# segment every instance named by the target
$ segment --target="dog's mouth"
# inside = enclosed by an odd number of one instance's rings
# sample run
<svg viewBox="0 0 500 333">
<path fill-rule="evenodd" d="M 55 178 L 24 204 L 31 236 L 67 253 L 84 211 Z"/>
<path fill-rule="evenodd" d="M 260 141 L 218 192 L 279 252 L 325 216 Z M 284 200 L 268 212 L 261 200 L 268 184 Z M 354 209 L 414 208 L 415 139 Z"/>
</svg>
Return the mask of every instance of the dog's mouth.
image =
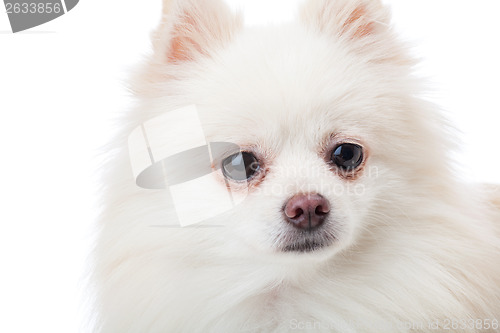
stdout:
<svg viewBox="0 0 500 333">
<path fill-rule="evenodd" d="M 316 251 L 323 248 L 327 246 L 328 245 L 323 242 L 319 242 L 308 240 L 304 240 L 306 241 L 297 242 L 287 245 L 281 249 L 284 252 L 303 252 L 303 253 Z"/>
<path fill-rule="evenodd" d="M 309 235 L 299 235 L 295 237 L 290 237 L 279 246 L 279 252 L 298 253 L 309 253 L 318 251 L 326 248 L 335 243 L 337 238 L 331 233 L 319 233 L 321 234 Z"/>
<path fill-rule="evenodd" d="M 305 231 L 293 229 L 284 230 L 282 233 L 278 234 L 274 240 L 275 249 L 283 253 L 307 253 L 318 252 L 327 248 L 336 243 L 341 235 L 341 229 L 339 228 L 331 227 L 327 225 L 324 225 L 312 230 Z"/>
</svg>

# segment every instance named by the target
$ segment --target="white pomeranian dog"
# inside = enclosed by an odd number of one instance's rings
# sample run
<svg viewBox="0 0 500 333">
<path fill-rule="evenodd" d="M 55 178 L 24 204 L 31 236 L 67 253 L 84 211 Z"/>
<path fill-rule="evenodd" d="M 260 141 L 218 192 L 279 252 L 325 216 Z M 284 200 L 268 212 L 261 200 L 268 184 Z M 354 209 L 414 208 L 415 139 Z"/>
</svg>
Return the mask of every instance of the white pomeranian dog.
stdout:
<svg viewBox="0 0 500 333">
<path fill-rule="evenodd" d="M 453 132 L 434 106 L 421 99 L 422 83 L 411 74 L 415 63 L 391 27 L 389 10 L 377 0 L 306 0 L 296 21 L 280 26 L 248 28 L 221 0 L 165 0 L 161 24 L 152 36 L 154 50 L 132 82 L 138 105 L 121 119 L 121 132 L 110 147 L 110 159 L 104 175 L 103 205 L 93 278 L 96 288 L 96 332 L 108 333 L 233 332 L 440 332 L 500 332 L 500 203 L 494 187 L 473 187 L 461 183 L 454 171 L 450 156 L 455 148 Z M 138 128 L 149 135 L 148 149 L 154 145 L 173 150 L 192 138 L 199 123 L 206 141 L 231 143 L 234 149 L 222 149 L 221 157 L 210 156 L 210 171 L 196 195 L 175 197 L 173 188 L 143 189 L 134 175 L 129 136 Z M 147 122 L 169 114 L 191 115 L 194 104 L 199 122 L 193 121 L 193 133 L 176 127 L 174 120 L 148 124 L 156 129 L 147 131 Z M 244 198 L 219 214 L 208 214 L 216 205 L 206 190 L 216 196 L 223 189 Z M 214 224 L 197 224 L 175 228 L 184 213 L 207 215 Z M 190 169 L 189 157 L 181 163 L 163 164 L 167 184 L 170 174 Z"/>
</svg>

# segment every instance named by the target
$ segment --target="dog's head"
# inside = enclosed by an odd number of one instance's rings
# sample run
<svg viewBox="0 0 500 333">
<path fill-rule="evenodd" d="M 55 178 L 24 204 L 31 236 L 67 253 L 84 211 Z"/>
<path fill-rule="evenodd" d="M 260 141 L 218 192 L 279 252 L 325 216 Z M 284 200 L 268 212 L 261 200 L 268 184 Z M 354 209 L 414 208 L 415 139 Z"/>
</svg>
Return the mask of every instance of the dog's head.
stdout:
<svg viewBox="0 0 500 333">
<path fill-rule="evenodd" d="M 223 217 L 226 227 L 221 231 L 226 239 L 240 241 L 254 249 L 270 253 L 324 253 L 333 254 L 365 240 L 390 241 L 408 220 L 402 212 L 411 209 L 418 210 L 418 201 L 426 199 L 426 190 L 443 185 L 447 170 L 446 165 L 447 145 L 438 133 L 442 122 L 413 93 L 420 90 L 411 77 L 412 61 L 390 27 L 387 9 L 377 0 L 309 0 L 302 9 L 298 22 L 270 28 L 243 28 L 240 19 L 218 0 L 203 1 L 187 0 L 166 3 L 163 22 L 153 36 L 155 52 L 135 87 L 137 93 L 147 104 L 152 116 L 186 104 L 197 104 L 208 142 L 232 142 L 241 148 L 237 151 L 228 151 L 218 159 L 214 176 L 221 186 L 246 193 L 246 199 Z"/>
</svg>

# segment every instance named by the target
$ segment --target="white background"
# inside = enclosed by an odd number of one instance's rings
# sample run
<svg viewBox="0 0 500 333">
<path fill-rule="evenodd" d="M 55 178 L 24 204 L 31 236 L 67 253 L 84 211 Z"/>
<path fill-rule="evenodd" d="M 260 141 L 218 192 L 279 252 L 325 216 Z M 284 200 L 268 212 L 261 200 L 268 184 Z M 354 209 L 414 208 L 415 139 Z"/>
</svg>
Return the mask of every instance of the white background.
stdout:
<svg viewBox="0 0 500 333">
<path fill-rule="evenodd" d="M 0 196 L 0 332 L 78 332 L 82 319 L 82 283 L 92 237 L 92 224 L 97 211 L 95 201 L 98 196 L 95 181 L 99 163 L 98 148 L 107 141 L 113 130 L 110 120 L 117 114 L 126 110 L 130 102 L 124 83 L 129 69 L 140 60 L 149 48 L 149 33 L 159 20 L 161 0 L 134 1 L 112 0 L 83 0 L 69 13 L 53 21 L 23 33 L 12 34 L 3 7 L 0 13 Z M 385 0 L 393 7 L 395 24 L 406 40 L 416 42 L 415 54 L 423 58 L 419 73 L 430 78 L 436 92 L 431 98 L 440 104 L 463 134 L 462 150 L 457 159 L 464 165 L 464 180 L 500 182 L 500 159 L 497 145 L 500 141 L 499 62 L 500 2 L 496 0 L 461 1 L 457 0 Z M 235 7 L 245 4 L 248 23 L 256 24 L 292 18 L 297 1 L 247 0 L 229 0 Z"/>
</svg>

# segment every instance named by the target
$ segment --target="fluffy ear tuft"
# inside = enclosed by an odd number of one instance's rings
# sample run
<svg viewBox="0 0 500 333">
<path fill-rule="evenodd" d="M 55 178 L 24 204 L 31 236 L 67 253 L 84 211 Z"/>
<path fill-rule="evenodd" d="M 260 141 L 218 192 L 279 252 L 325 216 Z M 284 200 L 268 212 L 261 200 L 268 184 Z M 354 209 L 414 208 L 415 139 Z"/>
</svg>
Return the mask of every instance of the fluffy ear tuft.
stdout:
<svg viewBox="0 0 500 333">
<path fill-rule="evenodd" d="M 242 23 L 241 17 L 231 12 L 227 5 L 220 0 L 164 0 L 162 20 L 160 26 L 153 35 L 153 43 L 156 56 L 165 61 L 171 63 L 176 63 L 190 61 L 195 59 L 200 56 L 210 56 L 211 52 L 223 46 L 232 39 L 233 34 L 241 29 Z"/>
<path fill-rule="evenodd" d="M 390 19 L 389 13 L 379 0 L 308 0 L 301 13 L 302 19 L 306 24 L 314 26 L 322 32 L 349 39 L 356 40 L 374 36 L 387 30 Z"/>
<path fill-rule="evenodd" d="M 379 63 L 390 63 L 394 65 L 410 66 L 414 65 L 414 60 L 407 54 L 405 45 L 398 40 L 394 34 L 390 24 L 390 11 L 378 0 L 307 0 L 301 12 L 301 19 L 306 25 L 319 33 L 344 41 L 356 53 L 366 56 L 367 61 Z"/>
</svg>

